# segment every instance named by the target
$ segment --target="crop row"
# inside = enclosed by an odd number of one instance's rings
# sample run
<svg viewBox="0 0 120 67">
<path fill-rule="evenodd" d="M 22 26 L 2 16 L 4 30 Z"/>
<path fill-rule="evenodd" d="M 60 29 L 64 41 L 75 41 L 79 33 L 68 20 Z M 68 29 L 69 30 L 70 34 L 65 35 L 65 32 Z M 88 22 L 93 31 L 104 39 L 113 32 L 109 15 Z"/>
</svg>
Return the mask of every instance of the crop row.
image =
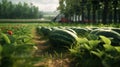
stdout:
<svg viewBox="0 0 120 67">
<path fill-rule="evenodd" d="M 62 51 L 62 48 L 64 48 L 69 51 L 71 55 L 73 60 L 72 61 L 76 67 L 114 67 L 119 67 L 120 66 L 119 62 L 120 64 L 120 28 L 106 27 L 97 28 L 97 27 L 88 28 L 72 27 L 61 27 L 63 26 L 57 27 L 46 27 L 41 26 L 37 27 L 37 33 L 44 37 L 48 38 L 49 42 L 51 43 L 51 47 L 56 48 Z"/>
<path fill-rule="evenodd" d="M 33 56 L 34 50 L 35 52 L 34 46 L 35 48 L 35 45 L 32 40 L 31 29 L 31 27 L 26 25 L 10 25 L 6 26 L 0 26 L 0 67 L 20 67 L 25 66 L 29 67 L 31 66 L 30 62 L 31 64 L 30 60 Z"/>
</svg>

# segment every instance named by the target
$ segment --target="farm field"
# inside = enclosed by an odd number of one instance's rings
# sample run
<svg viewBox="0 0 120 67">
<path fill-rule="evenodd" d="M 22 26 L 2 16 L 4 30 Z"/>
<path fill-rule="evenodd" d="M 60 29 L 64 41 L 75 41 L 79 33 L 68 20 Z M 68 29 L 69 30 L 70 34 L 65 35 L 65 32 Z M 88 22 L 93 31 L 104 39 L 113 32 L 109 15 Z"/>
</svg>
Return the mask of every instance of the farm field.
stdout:
<svg viewBox="0 0 120 67">
<path fill-rule="evenodd" d="M 72 23 L 74 24 L 68 23 L 56 23 L 50 22 L 52 23 L 0 23 L 0 67 L 119 67 L 120 65 L 120 24 L 84 24 Z"/>
</svg>

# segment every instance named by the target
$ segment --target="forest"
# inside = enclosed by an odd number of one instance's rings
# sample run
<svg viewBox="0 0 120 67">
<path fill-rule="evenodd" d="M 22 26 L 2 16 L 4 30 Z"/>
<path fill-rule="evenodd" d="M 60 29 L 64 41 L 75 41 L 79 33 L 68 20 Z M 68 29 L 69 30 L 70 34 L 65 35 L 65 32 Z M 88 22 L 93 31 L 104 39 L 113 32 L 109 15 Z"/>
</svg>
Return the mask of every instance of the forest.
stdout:
<svg viewBox="0 0 120 67">
<path fill-rule="evenodd" d="M 107 23 L 112 23 L 112 22 L 116 23 L 120 22 L 120 0 L 59 0 L 60 7 L 59 5 L 58 10 L 60 10 L 61 13 L 65 15 L 65 17 L 76 22 L 82 20 L 82 22 L 87 22 L 91 23 L 89 22 L 100 23 L 98 22 Z M 81 20 L 80 18 L 81 16 Z"/>
<path fill-rule="evenodd" d="M 33 6 L 35 5 L 31 3 L 29 4 L 24 2 L 24 3 L 19 2 L 18 4 L 15 4 L 10 1 L 6 0 L 2 0 L 0 3 L 0 19 L 35 19 L 43 17 L 42 16 L 42 12 L 40 11 L 39 10 L 37 6 Z"/>
</svg>

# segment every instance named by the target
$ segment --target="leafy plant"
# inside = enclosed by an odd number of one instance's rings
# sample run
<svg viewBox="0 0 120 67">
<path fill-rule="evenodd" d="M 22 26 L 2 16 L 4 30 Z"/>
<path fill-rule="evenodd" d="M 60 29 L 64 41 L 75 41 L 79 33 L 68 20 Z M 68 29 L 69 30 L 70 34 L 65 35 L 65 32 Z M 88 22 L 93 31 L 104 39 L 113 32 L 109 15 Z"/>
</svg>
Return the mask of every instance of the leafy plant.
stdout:
<svg viewBox="0 0 120 67">
<path fill-rule="evenodd" d="M 14 32 L 12 32 L 12 35 L 10 30 L 8 33 L 4 33 L 3 31 L 0 31 L 0 67 L 19 67 L 23 66 L 26 67 L 30 67 L 32 66 L 32 62 L 30 61 L 32 61 L 34 57 L 33 55 L 35 50 L 37 50 L 33 47 L 37 46 L 33 43 L 32 38 L 33 40 L 32 36 L 28 35 L 30 34 L 30 31 L 28 31 L 29 27 L 25 27 L 24 30 L 22 27 L 21 30 L 17 30 L 20 32 L 23 32 L 18 34 L 16 32 L 15 34 L 15 29 L 12 29 Z"/>
<path fill-rule="evenodd" d="M 120 57 L 119 47 L 115 47 L 111 45 L 111 40 L 108 38 L 104 36 L 98 36 L 101 38 L 97 40 L 88 40 L 85 38 L 80 38 L 79 41 L 81 41 L 77 44 L 75 45 L 77 46 L 72 46 L 69 50 L 72 56 L 72 57 L 76 58 L 72 61 L 75 62 L 76 62 L 76 67 L 80 67 L 78 66 L 83 67 L 110 67 L 114 65 L 116 66 L 120 65 L 118 63 L 120 60 L 119 61 Z"/>
</svg>

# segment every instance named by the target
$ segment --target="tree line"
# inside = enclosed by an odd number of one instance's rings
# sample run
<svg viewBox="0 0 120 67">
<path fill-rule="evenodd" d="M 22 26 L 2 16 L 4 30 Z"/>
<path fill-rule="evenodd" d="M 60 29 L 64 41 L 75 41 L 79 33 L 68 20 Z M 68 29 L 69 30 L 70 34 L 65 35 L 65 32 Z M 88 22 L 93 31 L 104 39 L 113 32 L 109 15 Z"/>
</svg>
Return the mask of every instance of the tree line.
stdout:
<svg viewBox="0 0 120 67">
<path fill-rule="evenodd" d="M 120 0 L 59 0 L 59 5 L 58 10 L 60 10 L 60 13 L 64 14 L 66 18 L 67 18 L 76 22 L 76 21 L 89 22 L 100 23 L 98 22 L 109 23 L 115 22 L 113 23 L 119 23 L 120 21 Z"/>
<path fill-rule="evenodd" d="M 15 4 L 10 1 L 6 0 L 2 0 L 0 3 L 0 19 L 26 19 L 31 18 L 29 19 L 34 18 L 34 19 L 37 18 L 41 18 L 42 17 L 42 13 L 43 12 L 39 11 L 38 7 L 34 6 L 31 2 L 31 4 L 24 3 L 26 2 L 22 3 L 20 2 L 17 4 Z"/>
</svg>

